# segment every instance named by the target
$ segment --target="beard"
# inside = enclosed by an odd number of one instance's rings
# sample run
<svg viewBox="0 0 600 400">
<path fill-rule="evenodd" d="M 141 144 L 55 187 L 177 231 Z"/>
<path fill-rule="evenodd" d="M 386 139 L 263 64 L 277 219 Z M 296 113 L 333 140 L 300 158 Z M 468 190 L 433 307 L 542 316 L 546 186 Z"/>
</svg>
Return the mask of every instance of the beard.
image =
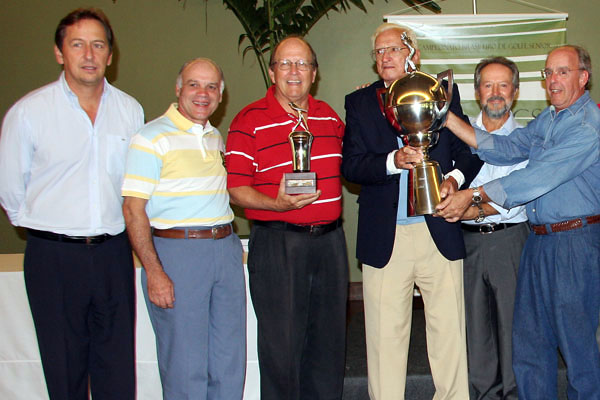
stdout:
<svg viewBox="0 0 600 400">
<path fill-rule="evenodd" d="M 512 106 L 512 101 L 508 102 L 507 103 L 506 99 L 500 96 L 491 96 L 488 100 L 482 107 L 483 112 L 491 119 L 498 119 L 502 118 L 505 114 L 509 112 Z M 500 100 L 504 101 L 504 106 L 500 108 L 496 109 L 491 109 L 488 105 L 490 101 L 495 101 Z"/>
</svg>

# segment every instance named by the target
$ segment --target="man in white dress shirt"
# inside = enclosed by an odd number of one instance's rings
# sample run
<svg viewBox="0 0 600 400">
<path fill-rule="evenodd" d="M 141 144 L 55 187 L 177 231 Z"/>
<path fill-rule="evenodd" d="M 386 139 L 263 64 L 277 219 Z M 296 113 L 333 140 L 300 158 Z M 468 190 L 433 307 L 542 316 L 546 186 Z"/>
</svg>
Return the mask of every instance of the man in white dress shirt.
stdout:
<svg viewBox="0 0 600 400">
<path fill-rule="evenodd" d="M 517 274 L 521 252 L 529 231 L 524 205 L 507 210 L 494 203 L 481 203 L 471 206 L 464 215 L 462 224 L 467 255 L 464 261 L 464 281 L 469 373 L 469 382 L 476 399 L 517 399 L 517 389 L 512 368 L 511 342 L 512 320 Z M 502 56 L 482 60 L 475 69 L 475 92 L 482 109 L 478 117 L 472 120 L 472 124 L 493 134 L 507 135 L 519 126 L 510 110 L 519 86 L 519 72 L 515 63 Z M 471 185 L 472 189 L 526 166 L 527 160 L 512 166 L 496 166 L 485 163 Z"/>
<path fill-rule="evenodd" d="M 13 225 L 26 228 L 28 233 L 24 265 L 24 276 L 50 399 L 88 399 L 90 387 L 94 400 L 133 400 L 135 396 L 134 330 L 135 314 L 134 267 L 121 209 L 121 185 L 130 137 L 143 125 L 143 110 L 136 100 L 109 84 L 104 77 L 106 68 L 112 61 L 113 33 L 108 20 L 101 11 L 93 9 L 77 9 L 62 19 L 56 29 L 54 54 L 63 71 L 58 80 L 28 94 L 17 102 L 5 115 L 0 138 L 0 201 Z"/>
</svg>

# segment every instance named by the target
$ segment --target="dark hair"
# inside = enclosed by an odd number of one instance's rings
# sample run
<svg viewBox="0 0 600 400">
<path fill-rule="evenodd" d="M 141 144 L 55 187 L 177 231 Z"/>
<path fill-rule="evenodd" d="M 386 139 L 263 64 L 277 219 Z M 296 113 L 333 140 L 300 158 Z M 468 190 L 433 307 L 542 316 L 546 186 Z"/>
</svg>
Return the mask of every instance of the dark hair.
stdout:
<svg viewBox="0 0 600 400">
<path fill-rule="evenodd" d="M 519 71 L 516 64 L 512 61 L 506 58 L 501 56 L 482 59 L 476 67 L 474 74 L 474 86 L 476 91 L 479 90 L 480 85 L 481 81 L 481 71 L 487 66 L 491 64 L 499 64 L 505 66 L 511 70 L 512 74 L 512 83 L 515 90 L 519 88 Z"/>
<path fill-rule="evenodd" d="M 113 48 L 114 34 L 108 19 L 101 10 L 93 8 L 80 8 L 71 12 L 60 21 L 55 32 L 55 44 L 62 53 L 63 42 L 66 35 L 66 28 L 75 24 L 83 20 L 90 19 L 98 21 L 104 28 L 110 51 L 112 52 Z"/>
<path fill-rule="evenodd" d="M 302 36 L 298 35 L 289 35 L 277 43 L 271 52 L 270 57 L 269 63 L 269 67 L 271 70 L 275 62 L 275 55 L 277 50 L 282 43 L 287 40 L 294 38 L 298 39 L 307 45 L 311 53 L 312 61 L 314 68 L 318 68 L 317 56 L 313 48 Z"/>
</svg>

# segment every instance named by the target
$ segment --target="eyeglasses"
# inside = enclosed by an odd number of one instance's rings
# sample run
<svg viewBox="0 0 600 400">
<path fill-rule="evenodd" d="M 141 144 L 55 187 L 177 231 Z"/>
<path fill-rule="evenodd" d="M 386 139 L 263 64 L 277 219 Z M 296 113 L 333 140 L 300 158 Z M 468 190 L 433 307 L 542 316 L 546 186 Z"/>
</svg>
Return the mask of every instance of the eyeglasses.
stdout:
<svg viewBox="0 0 600 400">
<path fill-rule="evenodd" d="M 293 64 L 300 71 L 306 71 L 310 70 L 310 68 L 314 66 L 314 63 L 303 60 L 299 60 L 294 62 L 287 59 L 276 61 L 271 64 L 271 66 L 277 65 L 280 70 L 285 71 L 290 70 Z"/>
<path fill-rule="evenodd" d="M 549 68 L 544 69 L 540 71 L 543 79 L 550 79 L 555 73 L 557 77 L 562 78 L 566 78 L 572 70 L 573 71 L 577 71 L 584 70 L 584 68 L 570 69 L 567 67 L 562 67 L 555 70 L 553 70 Z"/>
<path fill-rule="evenodd" d="M 384 47 L 375 49 L 371 52 L 372 58 L 375 60 L 382 58 L 387 51 L 392 57 L 396 57 L 400 55 L 400 54 L 403 50 L 407 49 L 406 47 L 388 46 L 389 47 Z"/>
</svg>

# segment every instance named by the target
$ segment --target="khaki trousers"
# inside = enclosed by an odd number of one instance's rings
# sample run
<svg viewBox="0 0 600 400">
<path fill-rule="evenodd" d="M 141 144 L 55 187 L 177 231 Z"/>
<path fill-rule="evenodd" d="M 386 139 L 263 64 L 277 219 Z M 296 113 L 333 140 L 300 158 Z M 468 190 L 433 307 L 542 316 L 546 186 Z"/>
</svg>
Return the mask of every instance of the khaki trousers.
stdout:
<svg viewBox="0 0 600 400">
<path fill-rule="evenodd" d="M 403 400 L 405 391 L 407 363 L 411 327 L 413 290 L 416 283 L 423 298 L 426 323 L 427 346 L 430 366 L 436 390 L 433 400 L 469 400 L 468 388 L 462 260 L 448 261 L 437 250 L 425 222 L 411 225 L 397 225 L 394 247 L 389 263 L 381 269 L 363 265 L 363 282 L 367 351 L 369 393 L 371 400 Z"/>
</svg>

